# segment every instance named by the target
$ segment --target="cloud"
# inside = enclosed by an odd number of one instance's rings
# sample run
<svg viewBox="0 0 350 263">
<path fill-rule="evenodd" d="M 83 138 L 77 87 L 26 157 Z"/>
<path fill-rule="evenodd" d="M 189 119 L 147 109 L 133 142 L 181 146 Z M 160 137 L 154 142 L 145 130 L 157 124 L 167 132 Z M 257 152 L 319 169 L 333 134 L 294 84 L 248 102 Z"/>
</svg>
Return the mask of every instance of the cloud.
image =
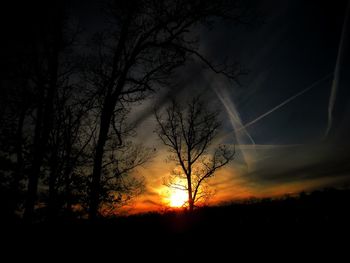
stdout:
<svg viewBox="0 0 350 263">
<path fill-rule="evenodd" d="M 350 3 L 349 1 L 347 8 L 343 26 L 340 40 L 339 45 L 337 58 L 334 71 L 334 76 L 333 80 L 329 99 L 328 112 L 328 121 L 327 128 L 325 134 L 326 137 L 329 133 L 332 126 L 333 121 L 334 107 L 336 102 L 337 92 L 339 87 L 340 75 L 340 70 L 342 65 L 344 54 L 345 48 L 346 37 L 349 33 L 348 27 L 350 14 Z"/>
<path fill-rule="evenodd" d="M 271 114 L 277 110 L 284 106 L 298 97 L 302 95 L 313 88 L 318 86 L 318 85 L 332 76 L 332 73 L 331 73 L 329 74 L 328 74 L 319 80 L 315 82 L 301 91 L 290 97 L 271 109 L 257 117 L 254 120 L 250 121 L 243 126 L 239 128 L 238 129 L 237 131 L 245 130 L 249 127 L 267 116 Z"/>
<path fill-rule="evenodd" d="M 350 182 L 350 157 L 348 150 L 339 149 L 333 145 L 325 144 L 309 144 L 287 148 L 275 149 L 270 152 L 260 154 L 269 154 L 270 158 L 261 162 L 256 164 L 255 169 L 246 174 L 246 177 L 263 185 L 270 184 L 277 184 L 295 181 L 301 182 L 305 180 L 321 178 L 335 178 L 341 176 L 347 176 Z"/>
</svg>

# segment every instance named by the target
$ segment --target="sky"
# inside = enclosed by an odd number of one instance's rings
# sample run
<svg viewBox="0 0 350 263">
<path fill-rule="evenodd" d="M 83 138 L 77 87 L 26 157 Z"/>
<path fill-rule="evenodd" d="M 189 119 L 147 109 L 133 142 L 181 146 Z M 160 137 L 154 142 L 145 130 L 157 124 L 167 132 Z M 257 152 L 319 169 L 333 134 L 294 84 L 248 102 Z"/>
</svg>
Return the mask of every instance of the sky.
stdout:
<svg viewBox="0 0 350 263">
<path fill-rule="evenodd" d="M 214 61 L 225 58 L 238 63 L 250 73 L 239 78 L 240 85 L 230 82 L 223 77 L 206 70 L 194 63 L 179 73 L 183 84 L 175 93 L 179 99 L 185 98 L 194 93 L 205 94 L 209 105 L 214 105 L 222 110 L 221 119 L 223 126 L 219 142 L 236 146 L 237 152 L 234 160 L 229 166 L 222 169 L 209 181 L 216 193 L 209 203 L 213 204 L 251 197 L 271 197 L 331 187 L 348 187 L 350 182 L 349 140 L 350 94 L 349 86 L 350 82 L 349 18 L 346 22 L 347 1 L 279 1 L 265 0 L 256 2 L 255 8 L 263 16 L 263 21 L 250 26 L 235 26 L 219 23 L 215 24 L 211 30 L 199 29 L 200 39 L 200 51 Z M 167 151 L 154 134 L 150 136 L 155 124 L 154 116 L 145 114 L 139 124 L 138 137 L 157 148 L 157 157 L 139 172 L 146 178 L 147 185 L 145 193 L 133 204 L 132 209 L 159 209 L 166 202 L 167 188 L 163 186 L 163 178 L 167 176 L 175 164 L 165 162 Z M 161 107 L 166 105 L 163 94 L 144 103 L 142 111 L 147 113 L 157 102 Z"/>
<path fill-rule="evenodd" d="M 163 209 L 166 204 L 169 189 L 163 185 L 163 178 L 168 176 L 175 163 L 165 162 L 168 152 L 154 133 L 155 125 L 153 110 L 155 105 L 161 108 L 166 106 L 169 97 L 174 96 L 182 100 L 193 94 L 203 94 L 209 106 L 221 109 L 220 119 L 223 125 L 217 142 L 236 146 L 237 152 L 234 160 L 226 167 L 218 171 L 216 176 L 209 181 L 215 192 L 210 204 L 215 204 L 249 197 L 271 197 L 330 187 L 348 187 L 350 182 L 350 159 L 348 135 L 350 131 L 350 45 L 349 13 L 350 5 L 347 0 L 329 1 L 305 0 L 253 0 L 251 5 L 260 15 L 259 20 L 249 26 L 243 25 L 239 26 L 220 22 L 215 22 L 210 30 L 200 27 L 195 29 L 195 34 L 199 34 L 200 52 L 216 64 L 226 58 L 231 62 L 237 62 L 249 73 L 239 77 L 240 85 L 205 69 L 195 60 L 177 72 L 179 85 L 176 89 L 170 90 L 162 89 L 134 109 L 129 120 L 137 123 L 137 140 L 157 149 L 155 158 L 151 162 L 137 170 L 136 174 L 145 178 L 146 185 L 144 193 L 135 200 L 127 209 L 132 212 Z M 87 39 L 103 26 L 104 21 L 98 13 L 96 0 L 81 1 L 73 0 L 71 4 L 71 11 L 76 20 L 88 30 L 84 33 Z M 22 20 L 1 21 L 1 27 L 14 39 L 13 43 L 20 43 L 17 39 L 26 38 L 16 30 L 25 27 L 25 19 L 30 19 L 24 8 L 19 10 Z M 5 56 L 8 50 L 14 48 L 5 45 L 0 48 L 1 56 Z"/>
</svg>

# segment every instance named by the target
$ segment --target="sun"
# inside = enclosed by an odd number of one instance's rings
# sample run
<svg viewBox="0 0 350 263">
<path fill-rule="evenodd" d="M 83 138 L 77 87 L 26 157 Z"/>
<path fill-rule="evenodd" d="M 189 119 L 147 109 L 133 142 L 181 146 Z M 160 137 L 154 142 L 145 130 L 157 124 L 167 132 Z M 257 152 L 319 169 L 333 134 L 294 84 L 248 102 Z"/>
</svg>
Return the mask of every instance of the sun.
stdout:
<svg viewBox="0 0 350 263">
<path fill-rule="evenodd" d="M 169 205 L 172 207 L 181 207 L 186 203 L 188 199 L 187 192 L 183 190 L 179 190 L 175 189 L 177 190 L 172 191 L 169 197 L 169 201 L 170 201 Z"/>
</svg>

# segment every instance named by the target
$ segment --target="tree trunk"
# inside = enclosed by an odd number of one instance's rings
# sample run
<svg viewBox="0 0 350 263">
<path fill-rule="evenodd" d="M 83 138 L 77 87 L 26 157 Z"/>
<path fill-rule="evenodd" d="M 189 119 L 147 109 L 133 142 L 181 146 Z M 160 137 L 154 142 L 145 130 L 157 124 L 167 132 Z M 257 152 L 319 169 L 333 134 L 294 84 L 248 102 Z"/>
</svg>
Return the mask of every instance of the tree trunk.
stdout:
<svg viewBox="0 0 350 263">
<path fill-rule="evenodd" d="M 44 118 L 41 125 L 40 117 L 38 120 L 38 129 L 36 129 L 34 148 L 34 158 L 31 170 L 29 174 L 28 190 L 28 194 L 26 207 L 24 216 L 27 221 L 31 221 L 33 217 L 35 203 L 37 196 L 38 183 L 41 169 L 45 154 L 50 131 L 52 122 L 53 108 L 52 106 L 53 102 L 54 90 L 51 90 L 48 95 L 46 103 L 47 104 L 45 108 Z M 53 87 L 50 88 L 53 89 Z"/>
<path fill-rule="evenodd" d="M 62 169 L 62 165 L 60 168 L 59 162 L 63 159 L 63 157 L 59 158 L 59 153 L 61 142 L 61 133 L 60 135 L 62 119 L 57 117 L 57 125 L 55 125 L 56 133 L 52 135 L 51 156 L 50 155 L 49 166 L 50 170 L 49 179 L 49 185 L 48 208 L 48 216 L 50 221 L 56 218 L 58 210 L 58 203 L 57 199 L 58 195 L 58 190 L 56 184 L 59 177 L 59 173 Z"/>
<path fill-rule="evenodd" d="M 30 167 L 28 178 L 28 182 L 27 197 L 25 206 L 24 219 L 26 221 L 31 222 L 33 218 L 34 208 L 36 197 L 38 185 L 38 179 L 40 171 L 41 165 L 42 154 L 41 143 L 42 117 L 42 111 L 43 113 L 42 105 L 39 105 L 36 116 L 36 125 L 34 134 L 33 157 L 31 168 Z"/>
<path fill-rule="evenodd" d="M 46 89 L 46 97 L 45 94 L 45 86 L 43 83 L 39 84 L 39 91 L 42 98 L 41 103 L 44 105 L 39 105 L 37 117 L 37 122 L 35 130 L 34 149 L 34 155 L 32 167 L 29 175 L 28 190 L 28 195 L 24 217 L 26 221 L 32 221 L 34 213 L 34 208 L 37 196 L 38 183 L 41 169 L 45 154 L 50 132 L 52 127 L 52 123 L 54 107 L 53 108 L 55 94 L 57 89 L 58 67 L 58 58 L 62 37 L 61 18 L 59 13 L 55 13 L 55 18 L 53 26 L 53 38 L 48 41 L 53 40 L 51 47 L 49 43 L 47 43 L 47 49 L 50 51 L 48 59 L 49 81 L 48 87 Z M 39 77 L 43 75 L 38 67 L 38 72 Z"/>
<path fill-rule="evenodd" d="M 124 86 L 126 78 L 130 65 L 132 65 L 131 61 L 129 61 L 128 65 L 126 65 L 118 81 L 118 83 L 113 93 L 112 92 L 116 76 L 115 77 L 117 66 L 113 64 L 113 70 L 111 78 L 109 83 L 107 87 L 107 94 L 105 98 L 101 115 L 99 134 L 95 152 L 94 163 L 91 185 L 90 193 L 89 214 L 89 219 L 94 221 L 97 217 L 97 214 L 100 201 L 100 187 L 101 173 L 104 150 L 105 145 L 108 138 L 108 134 L 112 117 L 117 101 L 122 90 Z M 122 34 L 120 39 L 118 45 L 114 59 L 116 63 L 122 51 L 123 44 L 125 43 L 125 39 L 127 35 L 127 31 L 131 17 L 130 15 L 127 23 L 124 25 Z"/>
<path fill-rule="evenodd" d="M 187 159 L 188 157 L 187 169 L 188 193 L 189 199 L 188 197 L 189 207 L 189 211 L 191 214 L 194 209 L 193 191 L 192 188 L 192 171 L 191 158 L 191 154 L 190 145 L 187 145 Z"/>
<path fill-rule="evenodd" d="M 65 143 L 64 141 L 66 155 L 65 153 L 65 155 L 63 176 L 65 185 L 65 196 L 66 206 L 65 211 L 66 217 L 70 218 L 72 214 L 72 195 L 71 191 L 72 175 L 74 164 L 74 162 L 72 162 L 72 155 L 71 157 L 72 150 L 71 133 L 66 131 L 65 136 Z M 70 120 L 70 116 L 69 114 L 69 118 Z M 68 130 L 71 131 L 71 129 Z"/>
<path fill-rule="evenodd" d="M 189 207 L 189 211 L 192 212 L 194 208 L 194 203 L 192 195 L 192 187 L 191 176 L 187 176 L 188 190 L 188 199 Z"/>
<path fill-rule="evenodd" d="M 47 96 L 45 100 L 45 108 L 43 114 L 43 118 L 41 121 L 40 115 L 40 111 L 38 114 L 37 125 L 35 133 L 34 148 L 34 158 L 31 171 L 29 175 L 28 190 L 28 194 L 26 208 L 24 217 L 27 221 L 31 221 L 33 216 L 34 211 L 34 207 L 37 196 L 38 182 L 42 165 L 44 158 L 47 146 L 48 139 L 52 124 L 54 95 L 56 89 L 55 85 L 50 85 L 49 90 Z"/>
<path fill-rule="evenodd" d="M 33 219 L 35 202 L 36 202 L 37 193 L 38 185 L 38 181 L 41 167 L 42 159 L 37 153 L 36 157 L 33 161 L 33 162 L 29 176 L 28 187 L 27 198 L 24 216 L 24 220 L 30 223 Z"/>
<path fill-rule="evenodd" d="M 107 140 L 112 114 L 114 109 L 114 105 L 108 96 L 106 98 L 105 104 L 102 111 L 100 125 L 99 135 L 95 151 L 94 164 L 90 192 L 89 215 L 89 220 L 95 220 L 97 217 L 98 210 L 100 199 L 100 185 L 102 165 L 105 144 Z"/>
<path fill-rule="evenodd" d="M 64 164 L 64 168 L 63 175 L 65 187 L 64 192 L 65 190 L 65 200 L 66 204 L 65 211 L 65 215 L 67 218 L 71 218 L 72 214 L 72 204 L 73 206 L 72 193 L 71 187 L 72 181 L 72 175 L 74 168 L 74 161 L 73 163 L 71 159 L 72 145 L 70 142 L 69 137 L 67 135 L 68 143 L 66 143 L 66 152 Z"/>
<path fill-rule="evenodd" d="M 65 215 L 67 218 L 71 218 L 72 216 L 72 203 L 73 205 L 72 199 L 71 186 L 71 181 L 70 174 L 65 174 L 65 198 L 66 202 Z"/>
<path fill-rule="evenodd" d="M 12 183 L 12 189 L 13 199 L 12 197 L 13 202 L 12 206 L 13 212 L 15 212 L 18 204 L 20 192 L 19 190 L 20 184 L 21 179 L 22 181 L 23 175 L 24 166 L 23 151 L 23 127 L 26 111 L 25 109 L 22 109 L 21 113 L 18 120 L 16 139 L 16 153 L 17 163 L 16 170 L 14 175 L 14 179 Z"/>
<path fill-rule="evenodd" d="M 57 172 L 58 166 L 58 162 L 57 153 L 58 152 L 54 152 L 51 161 L 51 168 L 50 166 L 51 171 L 49 177 L 49 188 L 48 207 L 48 215 L 50 220 L 54 219 L 57 215 L 57 192 L 56 183 L 58 175 L 58 170 Z M 58 150 L 54 149 L 54 151 Z"/>
</svg>

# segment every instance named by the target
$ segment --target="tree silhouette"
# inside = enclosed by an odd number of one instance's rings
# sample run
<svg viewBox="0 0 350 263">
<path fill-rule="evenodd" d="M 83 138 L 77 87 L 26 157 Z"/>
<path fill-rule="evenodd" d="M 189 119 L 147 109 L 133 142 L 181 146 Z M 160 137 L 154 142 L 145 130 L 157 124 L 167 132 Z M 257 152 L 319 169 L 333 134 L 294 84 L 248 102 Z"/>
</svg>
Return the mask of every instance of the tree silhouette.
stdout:
<svg viewBox="0 0 350 263">
<path fill-rule="evenodd" d="M 126 141 L 121 145 L 115 145 L 111 147 L 107 147 L 108 149 L 106 152 L 107 157 L 104 162 L 103 169 L 103 174 L 101 182 L 101 191 L 100 193 L 102 205 L 101 211 L 104 216 L 113 215 L 117 213 L 119 208 L 129 204 L 134 198 L 143 193 L 144 187 L 144 177 L 134 176 L 133 174 L 137 169 L 150 161 L 154 155 L 152 150 L 143 146 L 142 144 L 136 144 L 131 141 Z"/>
<path fill-rule="evenodd" d="M 210 1 L 206 0 L 192 1 L 181 0 L 177 1 L 131 0 L 127 1 L 111 1 L 106 10 L 109 19 L 110 27 L 106 32 L 100 33 L 95 37 L 96 45 L 94 49 L 95 53 L 90 56 L 91 66 L 86 75 L 99 103 L 100 112 L 99 117 L 98 137 L 95 149 L 93 170 L 91 178 L 89 210 L 89 217 L 92 219 L 96 218 L 100 202 L 102 168 L 106 145 L 112 132 L 119 136 L 119 143 L 122 143 L 119 129 L 110 129 L 116 121 L 115 114 L 118 109 L 123 109 L 125 105 L 141 100 L 161 86 L 171 86 L 175 71 L 191 57 L 196 57 L 207 67 L 217 73 L 223 74 L 234 80 L 241 70 L 235 65 L 223 65 L 219 67 L 214 66 L 211 62 L 198 52 L 198 43 L 197 36 L 192 32 L 195 25 L 208 23 L 210 18 L 218 17 L 239 22 L 242 15 L 242 9 L 239 4 L 240 1 Z"/>
<path fill-rule="evenodd" d="M 13 203 L 12 210 L 24 209 L 24 216 L 27 221 L 33 221 L 35 207 L 38 202 L 45 203 L 49 208 L 50 214 L 55 215 L 59 205 L 62 201 L 59 192 L 63 191 L 63 178 L 71 178 L 74 171 L 81 159 L 82 151 L 88 143 L 87 138 L 81 131 L 81 124 L 87 117 L 85 113 L 89 105 L 80 103 L 81 98 L 77 90 L 82 87 L 77 86 L 78 59 L 72 48 L 76 43 L 78 32 L 77 28 L 70 24 L 67 14 L 67 3 L 63 1 L 54 1 L 50 3 L 39 2 L 28 6 L 28 23 L 21 25 L 19 32 L 20 38 L 12 40 L 16 44 L 6 61 L 8 70 L 5 71 L 5 95 L 1 109 L 2 113 L 1 122 L 7 130 L 1 129 L 0 141 L 1 145 L 1 152 L 14 167 L 7 171 L 5 175 L 10 176 L 11 199 Z M 48 186 L 48 200 L 45 199 L 46 192 Z M 20 17 L 24 22 L 27 17 L 27 13 L 24 18 Z M 36 18 L 29 20 L 29 15 Z M 41 200 L 38 200 L 39 192 Z M 23 186 L 27 184 L 27 189 Z"/>
<path fill-rule="evenodd" d="M 14 29 L 8 37 L 4 37 L 5 47 L 1 52 L 3 58 L 0 62 L 1 71 L 0 122 L 0 188 L 10 196 L 6 202 L 6 207 L 30 222 L 40 213 L 53 219 L 65 213 L 70 215 L 78 206 L 94 220 L 103 207 L 117 207 L 128 202 L 143 190 L 143 180 L 132 176 L 134 171 L 153 157 L 151 150 L 134 143 L 135 127 L 126 121 L 133 106 L 163 87 L 175 89 L 178 69 L 194 59 L 208 69 L 232 79 L 242 72 L 237 64 L 215 64 L 199 52 L 198 26 L 209 26 L 217 17 L 239 23 L 246 14 L 239 0 L 229 1 L 225 0 L 211 1 L 207 0 L 189 1 L 184 0 L 172 1 L 141 0 L 121 1 L 109 0 L 104 9 L 109 22 L 102 22 L 99 26 L 107 28 L 94 35 L 92 48 L 80 44 L 92 32 L 90 28 L 80 35 L 73 25 L 77 14 L 70 11 L 70 4 L 65 1 L 40 2 L 27 4 L 19 10 L 15 4 L 9 12 L 14 14 Z M 200 188 L 195 196 L 201 196 Z"/>
<path fill-rule="evenodd" d="M 14 204 L 13 208 L 16 209 L 19 194 L 23 180 L 28 180 L 24 215 L 28 222 L 32 220 L 37 197 L 39 183 L 44 171 L 45 158 L 47 154 L 49 140 L 53 125 L 53 120 L 55 116 L 55 98 L 62 81 L 66 76 L 62 71 L 62 52 L 66 46 L 64 36 L 64 2 L 54 1 L 50 4 L 42 2 L 23 6 L 28 8 L 27 12 L 32 14 L 30 19 L 28 13 L 20 12 L 15 15 L 24 14 L 25 18 L 19 17 L 15 18 L 25 22 L 18 27 L 17 37 L 13 39 L 6 39 L 15 46 L 8 47 L 9 53 L 4 61 L 8 70 L 5 70 L 4 85 L 8 95 L 5 99 L 4 125 L 14 128 L 1 139 L 1 144 L 10 146 L 6 148 L 1 147 L 1 151 L 5 154 L 8 161 L 13 163 L 17 166 L 6 174 L 12 176 L 12 189 Z M 6 137 L 11 141 L 6 142 Z"/>
<path fill-rule="evenodd" d="M 49 15 L 43 15 L 43 18 L 40 34 L 34 39 L 33 68 L 31 79 L 34 84 L 37 95 L 37 100 L 35 113 L 32 157 L 31 166 L 28 172 L 28 189 L 24 216 L 28 221 L 32 221 L 37 196 L 39 180 L 48 145 L 50 135 L 53 125 L 53 121 L 55 114 L 54 103 L 56 95 L 60 85 L 60 71 L 61 67 L 60 62 L 60 58 L 65 47 L 66 47 L 63 36 L 64 26 L 64 3 L 53 2 L 55 4 L 44 6 Z"/>
<path fill-rule="evenodd" d="M 144 178 L 136 175 L 139 167 L 140 167 L 151 161 L 154 155 L 154 151 L 140 143 L 134 141 L 135 134 L 134 124 L 130 124 L 127 118 L 130 111 L 125 106 L 116 110 L 113 114 L 113 120 L 110 132 L 104 148 L 104 155 L 102 160 L 101 177 L 99 195 L 99 200 L 100 206 L 98 212 L 105 216 L 116 214 L 118 209 L 132 201 L 135 197 L 142 193 L 144 188 Z"/>
<path fill-rule="evenodd" d="M 235 151 L 230 149 L 223 145 L 213 149 L 211 147 L 220 126 L 217 117 L 218 112 L 212 112 L 208 111 L 206 105 L 204 105 L 198 97 L 193 99 L 183 108 L 175 100 L 166 110 L 163 118 L 158 112 L 156 116 L 158 127 L 157 133 L 164 144 L 170 149 L 171 155 L 169 158 L 177 163 L 179 167 L 175 168 L 167 184 L 171 187 L 188 191 L 188 200 L 189 210 L 193 211 L 195 204 L 208 195 L 208 191 L 204 185 L 208 179 L 212 177 L 217 170 L 230 162 L 234 158 Z M 186 179 L 186 184 L 184 185 L 176 181 L 176 179 Z"/>
</svg>

